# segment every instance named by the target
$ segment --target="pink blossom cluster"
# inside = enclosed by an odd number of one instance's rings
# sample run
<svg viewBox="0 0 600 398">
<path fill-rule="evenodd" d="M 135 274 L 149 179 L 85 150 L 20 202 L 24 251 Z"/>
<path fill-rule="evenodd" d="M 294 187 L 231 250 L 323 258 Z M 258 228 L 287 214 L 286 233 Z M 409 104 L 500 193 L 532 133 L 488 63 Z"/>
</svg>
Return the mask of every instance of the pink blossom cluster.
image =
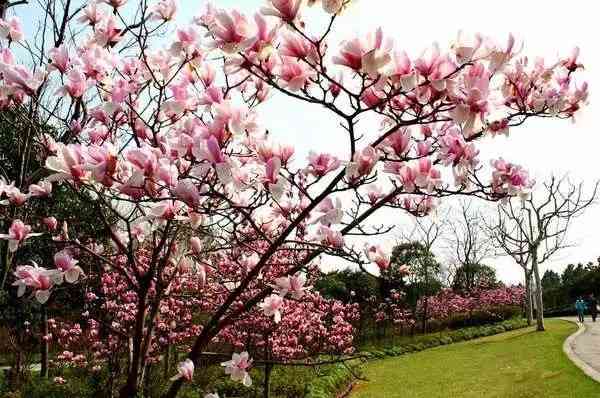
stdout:
<svg viewBox="0 0 600 398">
<path fill-rule="evenodd" d="M 302 301 L 286 300 L 282 310 L 282 320 L 276 324 L 259 312 L 249 314 L 242 320 L 223 330 L 218 337 L 218 341 L 230 344 L 236 349 L 243 349 L 257 352 L 261 356 L 266 346 L 273 358 L 281 360 L 298 359 L 304 358 L 321 353 L 351 353 L 353 349 L 354 330 L 353 325 L 358 319 L 358 310 L 356 305 L 347 305 L 335 300 L 328 300 L 315 293 L 309 293 Z"/>
<path fill-rule="evenodd" d="M 453 315 L 469 313 L 476 311 L 487 312 L 493 314 L 502 307 L 519 307 L 523 304 L 524 298 L 524 288 L 520 286 L 512 286 L 492 289 L 478 289 L 466 295 L 462 295 L 455 292 L 450 289 L 444 289 L 438 295 L 427 297 L 427 309 L 428 317 L 440 320 L 446 319 Z M 417 306 L 417 312 L 422 313 L 425 299 L 421 299 Z"/>
</svg>

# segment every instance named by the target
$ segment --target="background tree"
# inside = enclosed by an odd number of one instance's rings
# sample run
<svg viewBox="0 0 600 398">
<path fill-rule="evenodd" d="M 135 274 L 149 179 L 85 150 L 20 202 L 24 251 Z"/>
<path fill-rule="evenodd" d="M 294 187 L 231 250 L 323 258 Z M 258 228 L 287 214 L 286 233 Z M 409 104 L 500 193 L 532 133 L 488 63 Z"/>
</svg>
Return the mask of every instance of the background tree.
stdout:
<svg viewBox="0 0 600 398">
<path fill-rule="evenodd" d="M 469 292 L 478 287 L 480 283 L 491 286 L 496 283 L 495 271 L 481 263 L 493 253 L 493 243 L 486 231 L 485 227 L 483 211 L 476 203 L 464 199 L 459 201 L 455 212 L 455 216 L 450 218 L 448 222 L 448 235 L 446 239 L 450 265 L 449 272 L 450 285 L 455 289 L 465 292 Z"/>
<path fill-rule="evenodd" d="M 566 176 L 558 179 L 554 176 L 547 181 L 543 183 L 538 191 L 525 198 L 510 200 L 499 206 L 497 223 L 493 230 L 493 235 L 496 241 L 506 254 L 520 261 L 529 261 L 535 282 L 535 301 L 537 324 L 537 331 L 544 331 L 543 311 L 544 307 L 543 300 L 542 286 L 539 266 L 561 250 L 569 246 L 567 239 L 567 233 L 573 219 L 583 213 L 585 209 L 594 203 L 598 186 L 597 182 L 589 196 L 585 195 L 582 184 L 572 184 Z"/>
<path fill-rule="evenodd" d="M 484 264 L 474 263 L 467 263 L 456 268 L 451 286 L 453 290 L 458 292 L 469 293 L 479 289 L 492 289 L 498 287 L 500 284 L 497 278 L 495 269 Z"/>
<path fill-rule="evenodd" d="M 444 233 L 445 223 L 440 221 L 440 217 L 437 213 L 435 219 L 431 217 L 417 218 L 414 222 L 414 228 L 408 233 L 404 233 L 402 239 L 409 242 L 396 245 L 392 252 L 390 263 L 394 265 L 393 269 L 399 269 L 404 264 L 408 269 L 408 273 L 405 278 L 406 282 L 404 288 L 408 305 L 412 308 L 413 314 L 417 314 L 417 304 L 422 298 L 421 328 L 423 333 L 426 333 L 428 314 L 428 297 L 436 294 L 442 289 L 442 270 L 441 265 L 437 260 L 432 251 L 436 243 Z"/>
<path fill-rule="evenodd" d="M 561 296 L 562 292 L 561 285 L 562 285 L 561 278 L 559 274 L 552 270 L 546 270 L 542 276 L 541 281 L 543 292 L 543 300 L 545 309 L 550 309 L 557 308 L 565 300 Z"/>
</svg>

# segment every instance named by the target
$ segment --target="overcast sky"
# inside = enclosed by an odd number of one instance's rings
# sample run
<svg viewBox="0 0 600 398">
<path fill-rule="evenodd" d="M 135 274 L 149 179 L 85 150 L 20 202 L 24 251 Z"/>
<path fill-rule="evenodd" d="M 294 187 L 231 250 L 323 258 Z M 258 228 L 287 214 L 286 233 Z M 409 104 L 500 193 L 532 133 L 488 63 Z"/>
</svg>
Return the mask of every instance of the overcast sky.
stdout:
<svg viewBox="0 0 600 398">
<path fill-rule="evenodd" d="M 600 175 L 598 164 L 600 144 L 598 117 L 600 106 L 594 98 L 600 98 L 600 94 L 594 95 L 600 84 L 600 52 L 597 47 L 600 28 L 597 18 L 596 2 L 583 0 L 559 1 L 539 1 L 505 0 L 490 7 L 489 2 L 468 0 L 411 2 L 391 0 L 357 0 L 355 4 L 337 23 L 333 41 L 372 31 L 381 25 L 387 35 L 392 36 L 398 46 L 416 58 L 424 48 L 437 41 L 442 48 L 447 48 L 459 30 L 469 33 L 480 32 L 504 42 L 510 31 L 526 44 L 522 53 L 532 57 L 543 56 L 554 62 L 558 54 L 568 54 L 574 45 L 581 47 L 581 59 L 586 67 L 585 76 L 591 87 L 590 104 L 579 116 L 575 124 L 568 121 L 550 120 L 529 121 L 524 128 L 514 129 L 509 139 L 497 138 L 480 146 L 482 160 L 500 156 L 526 167 L 539 182 L 552 174 L 569 173 L 573 180 L 584 181 L 590 186 Z M 297 144 L 297 156 L 304 157 L 310 148 L 336 153 L 340 145 L 335 145 L 343 134 L 329 114 L 317 108 L 277 97 L 262 109 L 263 120 L 276 139 Z M 594 207 L 574 223 L 570 232 L 571 240 L 577 243 L 576 248 L 566 250 L 544 266 L 560 271 L 569 262 L 587 262 L 600 256 L 598 224 L 600 220 L 600 207 Z M 507 282 L 521 281 L 521 269 L 509 259 L 495 259 L 487 262 L 495 265 L 500 278 Z M 264 4 L 264 0 L 216 0 L 216 6 L 226 8 L 236 7 L 246 12 L 254 12 Z M 202 11 L 206 2 L 202 0 L 180 0 L 180 23 Z M 16 12 L 27 20 L 27 5 Z M 408 221 L 400 216 L 396 222 L 402 226 Z M 388 241 L 393 242 L 393 234 Z"/>
</svg>

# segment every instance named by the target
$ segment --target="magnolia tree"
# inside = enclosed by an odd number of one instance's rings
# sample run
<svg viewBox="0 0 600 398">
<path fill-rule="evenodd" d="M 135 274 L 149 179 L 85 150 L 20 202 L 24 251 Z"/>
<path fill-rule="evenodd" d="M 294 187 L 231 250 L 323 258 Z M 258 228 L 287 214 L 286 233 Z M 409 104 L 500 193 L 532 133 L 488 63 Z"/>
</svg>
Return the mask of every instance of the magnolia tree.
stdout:
<svg viewBox="0 0 600 398">
<path fill-rule="evenodd" d="M 66 185 L 97 211 L 98 226 L 106 230 L 112 244 L 102 246 L 69 233 L 66 224 L 57 236 L 55 264 L 32 264 L 14 255 L 25 245 L 33 245 L 44 229 L 24 211 L 14 210 L 10 228 L 1 235 L 9 247 L 5 269 L 13 272 L 12 282 L 20 295 L 30 292 L 40 302 L 46 301 L 59 283 L 76 284 L 91 273 L 107 278 L 119 275 L 117 286 L 128 297 L 127 324 L 110 325 L 129 340 L 126 379 L 120 389 L 121 397 L 135 396 L 162 332 L 163 310 L 173 299 L 206 311 L 206 316 L 185 319 L 190 348 L 178 374 L 163 395 L 174 398 L 185 381 L 192 378 L 194 365 L 221 332 L 233 328 L 258 306 L 276 324 L 291 300 L 302 300 L 306 275 L 319 255 L 332 255 L 389 268 L 389 255 L 378 245 L 359 246 L 387 228 L 370 228 L 369 217 L 387 208 L 422 216 L 432 211 L 438 198 L 455 195 L 478 196 L 494 200 L 527 192 L 533 183 L 524 169 L 500 158 L 491 162 L 491 173 L 478 164 L 477 142 L 484 137 L 494 137 L 535 117 L 571 118 L 587 98 L 587 85 L 575 83 L 574 74 L 580 67 L 577 51 L 549 63 L 524 57 L 512 36 L 503 44 L 481 35 L 459 38 L 446 51 L 435 45 L 418 55 L 409 55 L 380 29 L 363 37 L 349 38 L 338 45 L 329 39 L 350 0 L 322 0 L 324 18 L 303 19 L 307 3 L 301 0 L 270 0 L 254 15 L 208 7 L 193 18 L 176 23 L 177 3 L 172 0 L 147 1 L 108 0 L 82 5 L 66 2 L 64 6 L 22 6 L 28 18 L 48 12 L 50 45 L 29 45 L 16 18 L 8 17 L 1 21 L 0 107 L 20 110 L 23 118 L 40 117 L 60 132 L 56 139 L 32 129 L 26 137 L 45 162 L 45 172 L 35 172 L 16 181 L 1 181 L 0 192 L 9 207 L 23 205 L 32 197 L 48 197 L 54 184 Z M 305 159 L 293 150 L 301 138 L 263 129 L 269 115 L 261 113 L 262 104 L 280 96 L 314 105 L 314 110 L 339 121 L 336 143 L 345 145 L 343 157 L 315 150 Z M 251 359 L 245 351 L 223 365 L 234 380 L 246 381 Z M 82 273 L 83 258 L 95 269 Z"/>
</svg>

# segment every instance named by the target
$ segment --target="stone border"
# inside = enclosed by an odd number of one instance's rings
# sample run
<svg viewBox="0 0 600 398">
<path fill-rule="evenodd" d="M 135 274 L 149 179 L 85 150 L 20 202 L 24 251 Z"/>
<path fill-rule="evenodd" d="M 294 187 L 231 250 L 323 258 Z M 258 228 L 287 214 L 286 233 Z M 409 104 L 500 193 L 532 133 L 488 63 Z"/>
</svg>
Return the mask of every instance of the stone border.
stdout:
<svg viewBox="0 0 600 398">
<path fill-rule="evenodd" d="M 600 383 L 600 372 L 593 368 L 580 358 L 577 355 L 572 348 L 572 344 L 577 337 L 585 332 L 586 329 L 584 325 L 572 319 L 564 318 L 559 319 L 570 322 L 578 325 L 578 330 L 567 338 L 563 344 L 563 351 L 571 361 L 587 375 L 595 381 Z"/>
</svg>

